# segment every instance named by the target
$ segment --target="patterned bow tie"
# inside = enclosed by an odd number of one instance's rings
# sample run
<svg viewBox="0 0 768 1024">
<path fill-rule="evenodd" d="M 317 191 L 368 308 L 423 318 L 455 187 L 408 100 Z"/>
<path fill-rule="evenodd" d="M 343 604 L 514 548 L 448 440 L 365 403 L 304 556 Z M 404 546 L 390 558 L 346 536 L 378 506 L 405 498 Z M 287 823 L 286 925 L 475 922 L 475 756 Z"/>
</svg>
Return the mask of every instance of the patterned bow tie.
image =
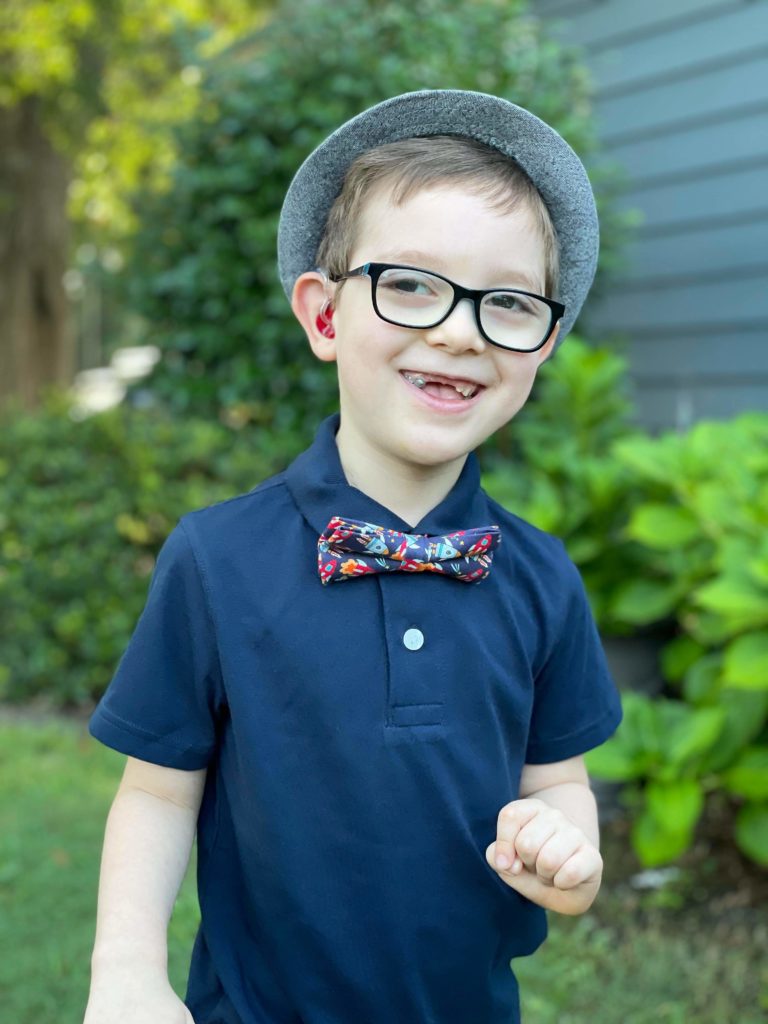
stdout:
<svg viewBox="0 0 768 1024">
<path fill-rule="evenodd" d="M 501 541 L 500 527 L 494 525 L 459 531 L 444 535 L 409 534 L 392 530 L 366 522 L 334 516 L 318 540 L 318 570 L 323 585 L 374 573 L 431 571 L 464 582 L 479 582 L 489 575 L 494 550 Z"/>
</svg>

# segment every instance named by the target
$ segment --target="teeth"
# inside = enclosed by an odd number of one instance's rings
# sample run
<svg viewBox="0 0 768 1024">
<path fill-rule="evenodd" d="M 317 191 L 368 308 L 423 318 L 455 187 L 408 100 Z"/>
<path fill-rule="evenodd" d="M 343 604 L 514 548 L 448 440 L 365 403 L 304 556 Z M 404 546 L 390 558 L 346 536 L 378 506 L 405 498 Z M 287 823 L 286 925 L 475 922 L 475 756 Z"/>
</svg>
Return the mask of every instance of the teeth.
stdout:
<svg viewBox="0 0 768 1024">
<path fill-rule="evenodd" d="M 468 399 L 474 395 L 477 389 L 477 385 L 468 383 L 466 384 L 453 384 L 456 391 L 461 394 L 464 399 Z M 421 389 L 425 387 L 427 382 L 422 376 L 406 373 L 404 375 L 409 382 Z"/>
</svg>

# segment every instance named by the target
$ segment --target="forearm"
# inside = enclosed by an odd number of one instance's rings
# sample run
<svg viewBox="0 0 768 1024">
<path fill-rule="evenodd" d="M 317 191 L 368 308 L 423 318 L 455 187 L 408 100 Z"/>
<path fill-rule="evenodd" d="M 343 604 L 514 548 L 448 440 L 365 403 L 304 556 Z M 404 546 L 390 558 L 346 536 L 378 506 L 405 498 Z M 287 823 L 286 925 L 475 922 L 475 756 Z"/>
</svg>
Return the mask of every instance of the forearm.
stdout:
<svg viewBox="0 0 768 1024">
<path fill-rule="evenodd" d="M 588 785 L 578 782 L 567 782 L 543 788 L 528 794 L 529 798 L 536 798 L 559 810 L 575 825 L 582 830 L 593 845 L 599 850 L 599 826 L 596 800 Z"/>
<path fill-rule="evenodd" d="M 122 787 L 115 797 L 107 820 L 100 875 L 96 932 L 92 961 L 94 975 L 127 967 L 140 967 L 149 971 L 167 973 L 167 927 L 176 897 L 188 863 L 196 825 L 196 811 L 139 789 Z"/>
</svg>

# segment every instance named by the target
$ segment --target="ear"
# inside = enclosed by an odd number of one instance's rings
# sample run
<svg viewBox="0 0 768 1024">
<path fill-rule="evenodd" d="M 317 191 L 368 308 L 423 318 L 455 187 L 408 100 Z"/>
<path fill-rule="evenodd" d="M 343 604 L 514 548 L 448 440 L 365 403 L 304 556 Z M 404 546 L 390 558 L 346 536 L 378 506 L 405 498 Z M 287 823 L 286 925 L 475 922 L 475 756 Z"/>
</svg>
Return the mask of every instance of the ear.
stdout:
<svg viewBox="0 0 768 1024">
<path fill-rule="evenodd" d="M 320 360 L 331 362 L 336 360 L 335 337 L 329 337 L 322 333 L 317 319 L 324 304 L 332 295 L 327 278 L 320 272 L 312 271 L 303 273 L 297 278 L 292 293 L 291 308 L 306 334 L 314 355 Z"/>
<path fill-rule="evenodd" d="M 549 337 L 544 345 L 538 350 L 536 354 L 538 357 L 538 367 L 552 354 L 560 329 L 560 320 L 555 325 Z"/>
</svg>

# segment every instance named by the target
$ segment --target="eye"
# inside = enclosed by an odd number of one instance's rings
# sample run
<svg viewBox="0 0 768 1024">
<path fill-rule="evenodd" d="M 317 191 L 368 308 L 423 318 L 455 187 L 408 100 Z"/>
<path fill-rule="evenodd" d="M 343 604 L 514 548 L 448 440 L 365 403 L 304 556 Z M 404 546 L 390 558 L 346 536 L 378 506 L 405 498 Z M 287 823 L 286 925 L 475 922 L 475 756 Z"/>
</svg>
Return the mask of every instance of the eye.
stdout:
<svg viewBox="0 0 768 1024">
<path fill-rule="evenodd" d="M 486 296 L 485 303 L 493 312 L 516 314 L 529 314 L 533 312 L 533 301 L 526 296 L 511 292 L 497 292 Z"/>
<path fill-rule="evenodd" d="M 395 295 L 403 297 L 434 298 L 438 292 L 439 282 L 429 275 L 422 273 L 405 269 L 392 269 L 384 272 L 379 279 L 379 286 Z"/>
<path fill-rule="evenodd" d="M 390 277 L 384 283 L 385 287 L 401 292 L 411 294 L 428 294 L 432 291 L 424 280 L 412 277 L 402 277 L 394 278 Z"/>
</svg>

